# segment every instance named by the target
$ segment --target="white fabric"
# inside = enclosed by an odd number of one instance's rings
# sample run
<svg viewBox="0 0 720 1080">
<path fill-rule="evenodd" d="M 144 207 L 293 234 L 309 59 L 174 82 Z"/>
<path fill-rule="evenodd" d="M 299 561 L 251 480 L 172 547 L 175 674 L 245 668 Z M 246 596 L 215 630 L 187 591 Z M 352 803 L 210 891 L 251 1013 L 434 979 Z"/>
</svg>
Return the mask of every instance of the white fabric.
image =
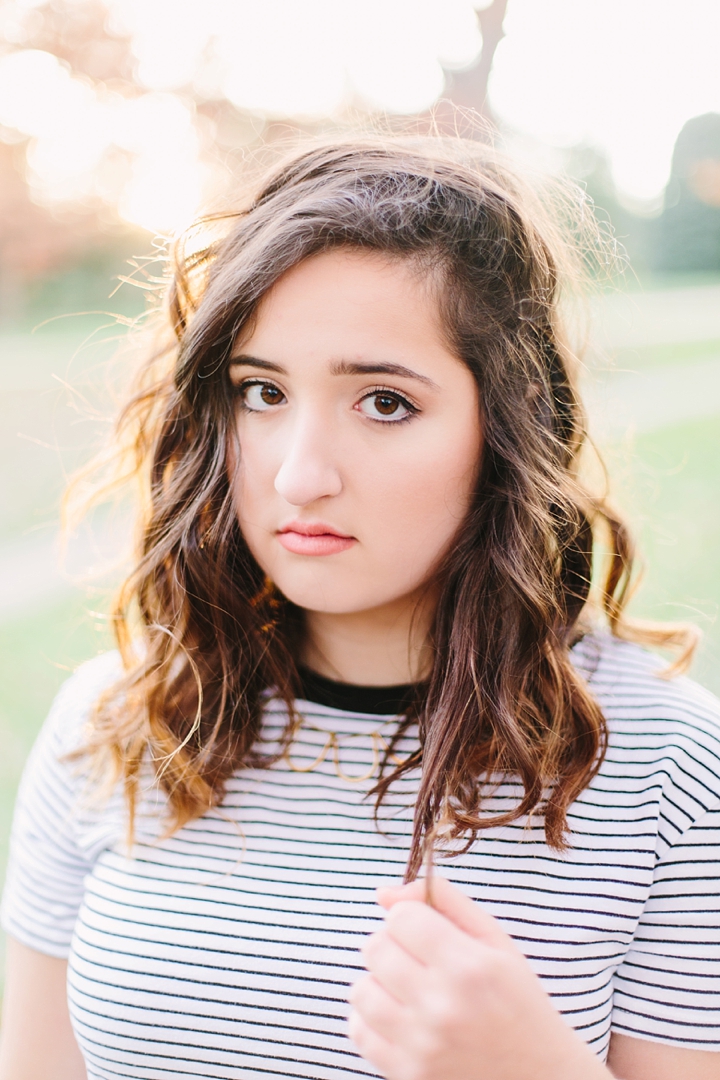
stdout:
<svg viewBox="0 0 720 1080">
<path fill-rule="evenodd" d="M 140 838 L 131 859 L 124 848 L 124 806 L 117 792 L 102 806 L 93 797 L 81 767 L 63 757 L 81 741 L 89 706 L 119 670 L 113 654 L 85 665 L 62 689 L 28 763 L 18 801 L 3 912 L 5 930 L 36 950 L 68 958 L 71 1017 L 92 1078 L 348 1078 L 373 1074 L 346 1038 L 347 988 L 362 968 L 357 946 L 381 921 L 373 889 L 400 880 L 408 852 L 417 773 L 393 785 L 376 829 L 368 781 L 353 784 L 338 777 L 332 753 L 311 772 L 293 772 L 284 759 L 267 771 L 245 771 L 231 779 L 222 808 L 193 822 L 168 839 L 158 839 L 162 802 L 148 778 L 140 813 Z M 720 712 L 715 698 L 685 678 L 663 681 L 655 673 L 659 661 L 636 647 L 601 636 L 586 638 L 573 652 L 609 719 L 610 748 L 600 773 L 570 809 L 571 848 L 561 855 L 547 848 L 540 819 L 482 832 L 470 850 L 437 868 L 496 916 L 526 954 L 565 1018 L 604 1057 L 611 1030 L 679 1046 L 720 1050 Z M 339 731 L 339 765 L 348 774 L 362 775 L 373 762 L 373 732 L 388 733 L 395 721 L 299 703 L 305 722 L 291 751 L 294 766 L 310 765 L 327 741 L 327 731 Z M 518 798 L 518 787 L 507 781 L 491 797 L 489 809 L 501 811 Z M 268 704 L 263 737 L 272 742 L 284 720 L 279 704 Z M 402 752 L 417 745 L 411 732 Z"/>
</svg>

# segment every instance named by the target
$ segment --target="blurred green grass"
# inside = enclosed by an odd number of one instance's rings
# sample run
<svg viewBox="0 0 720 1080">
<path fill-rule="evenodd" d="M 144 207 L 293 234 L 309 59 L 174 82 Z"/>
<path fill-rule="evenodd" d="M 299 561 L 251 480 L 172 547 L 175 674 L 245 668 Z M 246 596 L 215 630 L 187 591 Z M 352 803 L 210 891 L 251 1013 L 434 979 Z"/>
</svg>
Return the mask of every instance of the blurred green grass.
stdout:
<svg viewBox="0 0 720 1080">
<path fill-rule="evenodd" d="M 673 343 L 648 345 L 613 350 L 612 369 L 618 371 L 637 371 L 685 362 L 720 358 L 720 341 L 716 340 L 683 343 L 681 347 Z"/>
<path fill-rule="evenodd" d="M 637 437 L 630 455 L 626 455 L 626 479 L 620 483 L 619 499 L 634 527 L 645 566 L 645 575 L 630 608 L 633 613 L 656 619 L 694 622 L 704 633 L 691 675 L 720 696 L 720 415 L 704 419 L 666 428 Z"/>
<path fill-rule="evenodd" d="M 58 523 L 59 499 L 68 475 L 102 444 L 110 430 L 118 386 L 123 382 L 120 347 L 127 338 L 127 329 L 111 317 L 92 315 L 77 316 L 39 327 L 35 332 L 0 332 L 0 370 L 3 379 L 0 406 L 0 543 Z"/>
</svg>

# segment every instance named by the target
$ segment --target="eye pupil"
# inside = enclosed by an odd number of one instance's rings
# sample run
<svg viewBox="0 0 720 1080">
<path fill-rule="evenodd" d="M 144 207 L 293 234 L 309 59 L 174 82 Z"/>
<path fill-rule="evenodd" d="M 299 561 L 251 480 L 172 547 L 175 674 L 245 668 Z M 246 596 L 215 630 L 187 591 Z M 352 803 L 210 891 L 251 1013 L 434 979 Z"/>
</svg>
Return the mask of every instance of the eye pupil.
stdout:
<svg viewBox="0 0 720 1080">
<path fill-rule="evenodd" d="M 378 412 L 387 416 L 392 415 L 397 411 L 399 403 L 395 398 L 383 394 L 375 396 L 375 406 Z"/>
<path fill-rule="evenodd" d="M 280 396 L 280 392 L 277 388 L 270 385 L 263 385 L 259 394 L 262 400 L 265 404 L 271 405 L 276 403 Z"/>
</svg>

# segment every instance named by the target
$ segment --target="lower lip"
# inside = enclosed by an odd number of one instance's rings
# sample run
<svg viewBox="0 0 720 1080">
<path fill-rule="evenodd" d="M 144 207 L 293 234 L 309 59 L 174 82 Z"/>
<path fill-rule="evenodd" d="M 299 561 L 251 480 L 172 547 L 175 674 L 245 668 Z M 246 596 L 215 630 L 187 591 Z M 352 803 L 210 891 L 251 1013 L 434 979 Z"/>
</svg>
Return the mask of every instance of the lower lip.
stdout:
<svg viewBox="0 0 720 1080">
<path fill-rule="evenodd" d="M 330 534 L 308 535 L 292 531 L 278 533 L 278 540 L 283 547 L 290 552 L 301 555 L 318 556 L 329 555 L 339 553 L 348 549 L 356 543 L 354 537 L 346 537 Z"/>
</svg>

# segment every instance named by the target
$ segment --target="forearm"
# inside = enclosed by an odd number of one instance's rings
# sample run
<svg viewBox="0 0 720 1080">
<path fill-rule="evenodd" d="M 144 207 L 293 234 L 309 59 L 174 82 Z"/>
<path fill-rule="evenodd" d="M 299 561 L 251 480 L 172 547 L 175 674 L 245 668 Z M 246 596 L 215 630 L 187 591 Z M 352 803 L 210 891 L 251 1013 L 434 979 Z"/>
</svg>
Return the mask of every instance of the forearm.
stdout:
<svg viewBox="0 0 720 1080">
<path fill-rule="evenodd" d="M 7 947 L 6 980 L 0 1041 L 0 1080 L 87 1080 L 86 1068 L 72 1030 L 67 1004 L 66 982 L 67 962 L 35 951 L 9 937 Z"/>
</svg>

